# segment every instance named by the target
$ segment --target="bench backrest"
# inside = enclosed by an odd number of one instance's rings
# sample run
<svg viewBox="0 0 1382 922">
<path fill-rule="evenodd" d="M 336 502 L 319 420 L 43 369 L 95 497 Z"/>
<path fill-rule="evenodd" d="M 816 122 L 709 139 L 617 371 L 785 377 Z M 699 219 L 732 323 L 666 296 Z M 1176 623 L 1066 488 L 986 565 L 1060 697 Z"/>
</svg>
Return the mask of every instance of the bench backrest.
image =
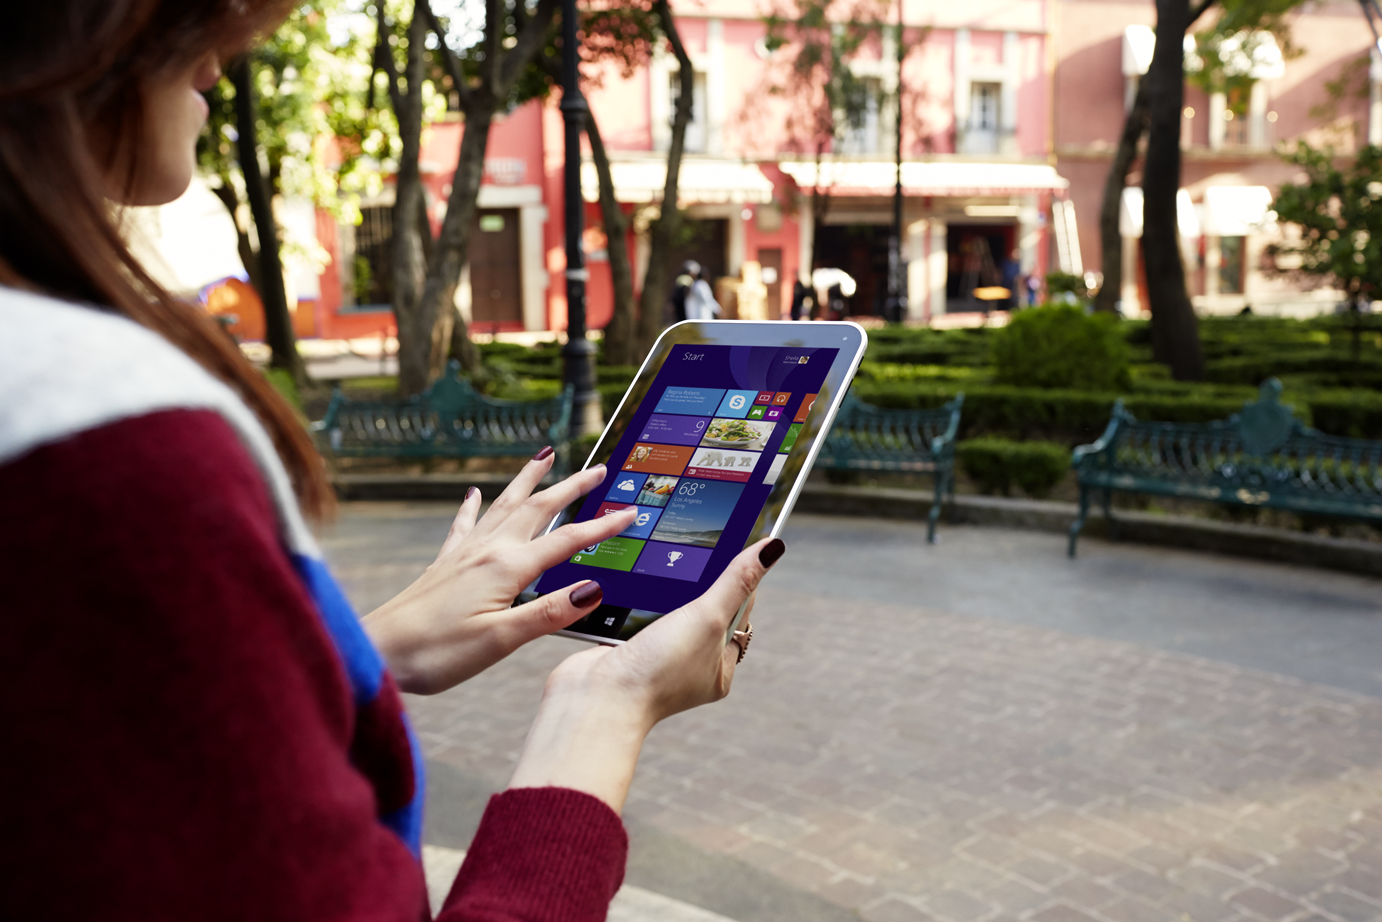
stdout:
<svg viewBox="0 0 1382 922">
<path fill-rule="evenodd" d="M 1360 498 L 1382 498 L 1382 442 L 1327 435 L 1302 424 L 1280 400 L 1281 385 L 1275 378 L 1263 383 L 1257 400 L 1245 403 L 1244 410 L 1226 420 L 1198 424 L 1138 421 L 1118 401 L 1111 424 L 1097 444 L 1076 449 L 1075 465 L 1093 465 L 1131 476 L 1219 488 L 1231 486 L 1274 494 L 1287 493 L 1351 495 Z"/>
<path fill-rule="evenodd" d="M 404 400 L 355 400 L 336 390 L 324 419 L 314 427 L 325 432 L 333 452 L 393 448 L 402 453 L 446 454 L 450 452 L 499 455 L 533 451 L 547 444 L 558 445 L 568 439 L 573 395 L 569 385 L 558 397 L 536 401 L 503 401 L 478 393 L 460 374 L 459 364 L 452 362 L 446 374 L 420 395 Z"/>
<path fill-rule="evenodd" d="M 903 456 L 914 457 L 918 455 L 938 460 L 952 456 L 964 397 L 963 392 L 939 409 L 901 409 L 881 408 L 862 402 L 852 392 L 847 394 L 836 416 L 823 451 L 833 456 L 848 455 L 886 460 Z"/>
</svg>

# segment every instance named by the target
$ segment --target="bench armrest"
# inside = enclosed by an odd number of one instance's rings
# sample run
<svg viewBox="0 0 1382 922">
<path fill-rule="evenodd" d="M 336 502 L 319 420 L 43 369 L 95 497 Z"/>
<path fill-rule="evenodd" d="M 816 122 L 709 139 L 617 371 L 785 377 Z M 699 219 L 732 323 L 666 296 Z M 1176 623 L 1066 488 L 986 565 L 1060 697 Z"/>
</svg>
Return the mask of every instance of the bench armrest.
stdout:
<svg viewBox="0 0 1382 922">
<path fill-rule="evenodd" d="M 312 431 L 317 432 L 328 431 L 337 427 L 337 419 L 340 408 L 346 399 L 340 387 L 333 387 L 331 399 L 324 417 L 320 420 L 311 422 L 310 427 Z"/>
<path fill-rule="evenodd" d="M 1072 467 L 1078 469 L 1086 457 L 1102 454 L 1110 450 L 1116 440 L 1116 436 L 1121 425 L 1126 419 L 1132 419 L 1124 407 L 1122 399 L 1118 399 L 1114 404 L 1112 416 L 1106 428 L 1099 438 L 1093 443 L 1078 446 L 1072 452 Z"/>
<path fill-rule="evenodd" d="M 931 451 L 934 457 L 941 458 L 947 446 L 953 447 L 957 437 L 964 397 L 964 392 L 960 391 L 953 400 L 946 404 L 944 408 L 950 410 L 950 418 L 946 431 L 941 435 L 934 438 L 931 443 Z"/>
</svg>

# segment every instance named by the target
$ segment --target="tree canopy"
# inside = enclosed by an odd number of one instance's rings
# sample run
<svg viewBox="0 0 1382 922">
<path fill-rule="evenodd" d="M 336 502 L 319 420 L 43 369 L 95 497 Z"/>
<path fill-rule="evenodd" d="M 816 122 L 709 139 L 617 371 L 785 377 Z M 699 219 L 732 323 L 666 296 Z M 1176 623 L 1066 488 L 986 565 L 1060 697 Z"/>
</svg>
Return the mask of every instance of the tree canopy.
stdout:
<svg viewBox="0 0 1382 922">
<path fill-rule="evenodd" d="M 1284 159 L 1304 171 L 1305 181 L 1280 187 L 1273 207 L 1279 220 L 1299 231 L 1268 250 L 1279 272 L 1302 275 L 1330 283 L 1345 292 L 1349 300 L 1355 304 L 1382 298 L 1382 147 L 1365 146 L 1348 165 L 1340 167 L 1332 149 L 1314 149 L 1301 141 Z"/>
</svg>

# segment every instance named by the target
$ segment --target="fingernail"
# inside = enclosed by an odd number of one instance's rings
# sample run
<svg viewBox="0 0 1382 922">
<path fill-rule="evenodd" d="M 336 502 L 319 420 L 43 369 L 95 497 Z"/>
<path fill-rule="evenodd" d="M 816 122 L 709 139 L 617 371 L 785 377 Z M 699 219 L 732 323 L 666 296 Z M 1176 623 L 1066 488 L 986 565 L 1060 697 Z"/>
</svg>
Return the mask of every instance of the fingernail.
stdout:
<svg viewBox="0 0 1382 922">
<path fill-rule="evenodd" d="M 602 588 L 598 582 L 591 581 L 573 590 L 570 594 L 569 599 L 574 606 L 581 608 L 596 604 L 602 599 L 603 593 Z"/>
<path fill-rule="evenodd" d="M 533 461 L 541 461 L 553 454 L 553 447 L 549 445 L 541 449 L 538 453 L 533 456 Z"/>
<path fill-rule="evenodd" d="M 773 538 L 760 552 L 759 559 L 762 566 L 766 568 L 770 567 L 780 559 L 785 552 L 785 544 L 781 539 Z"/>
<path fill-rule="evenodd" d="M 474 486 L 470 486 L 465 495 L 465 500 L 470 500 L 479 493 L 478 488 Z"/>
</svg>

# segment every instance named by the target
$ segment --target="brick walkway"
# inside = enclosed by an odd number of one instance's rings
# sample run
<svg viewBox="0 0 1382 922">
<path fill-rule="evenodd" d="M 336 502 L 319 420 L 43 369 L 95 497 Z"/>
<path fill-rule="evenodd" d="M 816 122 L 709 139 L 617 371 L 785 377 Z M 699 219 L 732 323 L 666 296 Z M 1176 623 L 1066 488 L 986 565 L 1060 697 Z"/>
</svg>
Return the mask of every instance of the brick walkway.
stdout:
<svg viewBox="0 0 1382 922">
<path fill-rule="evenodd" d="M 646 748 L 627 812 L 707 850 L 733 856 L 879 922 L 997 920 L 1347 920 L 1382 919 L 1382 700 L 1179 653 L 896 604 L 851 602 L 771 582 L 755 612 L 756 642 L 729 700 L 675 719 L 655 731 Z M 576 647 L 553 638 L 536 643 L 487 675 L 443 696 L 408 702 L 430 756 L 503 783 L 520 746 L 547 670 Z M 342 569 L 346 582 L 363 603 L 407 578 L 406 548 L 394 541 L 389 562 Z"/>
</svg>

